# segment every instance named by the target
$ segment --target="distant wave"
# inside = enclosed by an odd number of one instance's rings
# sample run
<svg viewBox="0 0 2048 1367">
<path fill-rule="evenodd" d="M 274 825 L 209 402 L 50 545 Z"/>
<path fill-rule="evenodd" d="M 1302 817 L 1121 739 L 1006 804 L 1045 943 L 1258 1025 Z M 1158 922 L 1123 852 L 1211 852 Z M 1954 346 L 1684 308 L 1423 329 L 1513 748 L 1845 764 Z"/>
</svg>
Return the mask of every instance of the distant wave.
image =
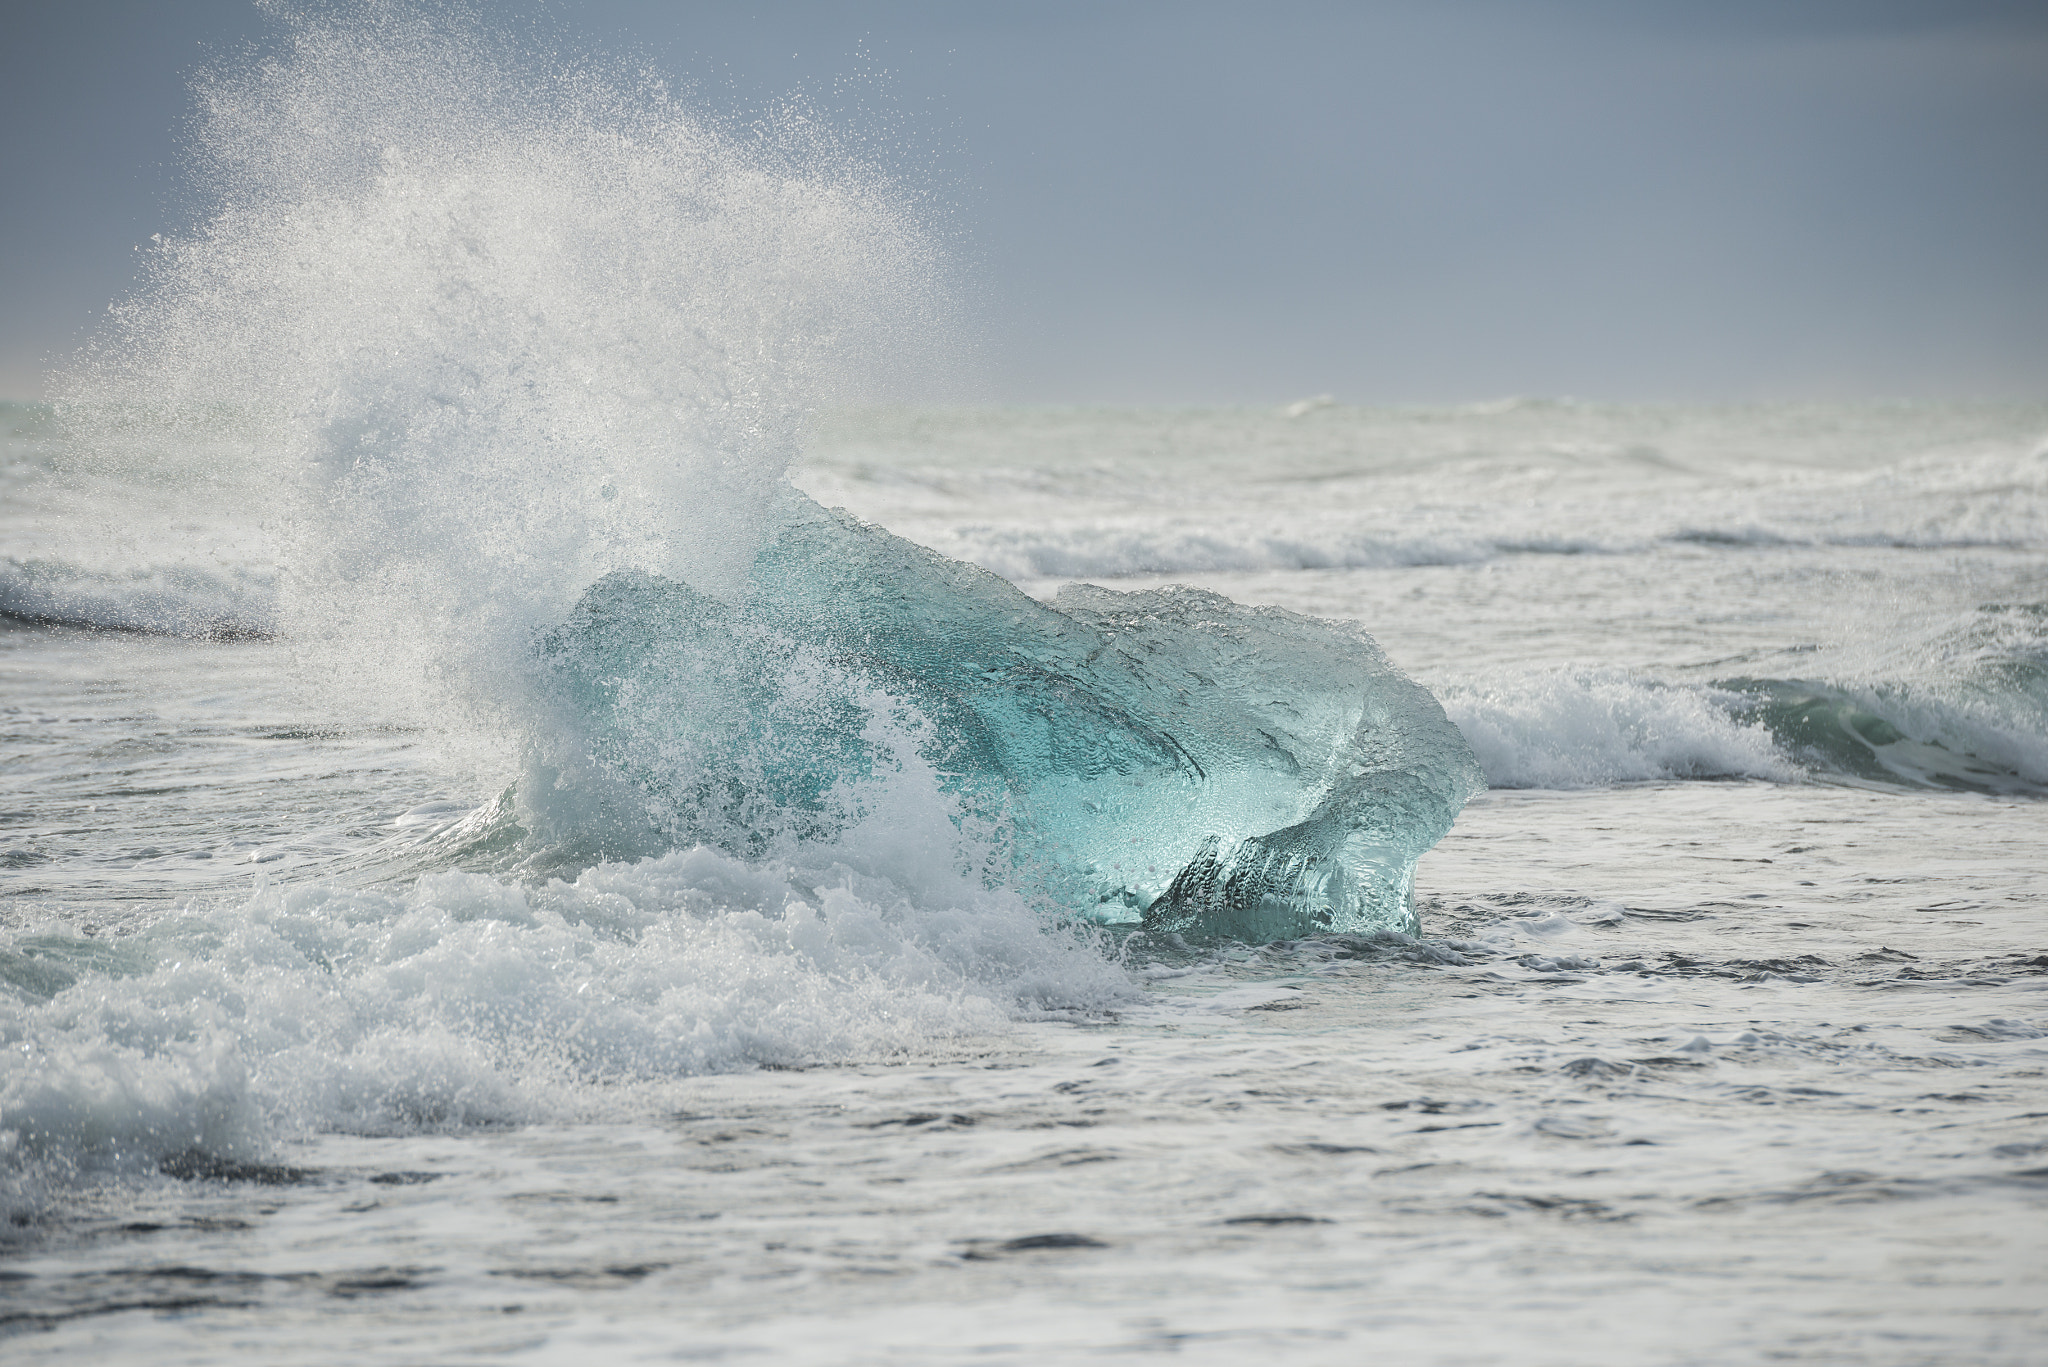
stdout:
<svg viewBox="0 0 2048 1367">
<path fill-rule="evenodd" d="M 1639 781 L 1729 778 L 1847 782 L 1900 788 L 2015 794 L 2048 794 L 2048 670 L 2007 661 L 1942 684 L 1838 683 L 1810 679 L 1732 678 L 1705 684 L 1668 684 L 1612 670 L 1529 669 L 1439 684 L 1436 691 L 1496 788 L 1584 788 Z"/>
<path fill-rule="evenodd" d="M 0 558 L 0 616 L 29 622 L 200 639 L 250 639 L 267 637 L 275 631 L 272 583 L 268 577 L 251 574 L 216 574 L 181 566 L 141 568 L 122 573 L 95 571 L 58 561 Z"/>
<path fill-rule="evenodd" d="M 1098 523 L 1052 528 L 966 526 L 933 541 L 948 553 L 1011 579 L 1104 579 L 1182 574 L 1348 569 L 1379 569 L 1476 563 L 1511 555 L 1586 555 L 1635 553 L 1662 542 L 1734 549 L 1813 546 L 1862 546 L 1920 550 L 1997 548 L 2020 549 L 2037 543 L 2028 537 L 1990 534 L 1970 528 L 1843 532 L 1823 535 L 1797 535 L 1749 524 L 1728 527 L 1688 526 L 1656 534 L 1599 533 L 1479 535 L 1453 530 L 1402 536 L 1333 529 L 1295 528 L 1283 533 L 1255 527 L 1124 525 Z"/>
<path fill-rule="evenodd" d="M 1800 774 L 1764 725 L 1738 719 L 1742 697 L 1718 690 L 1671 687 L 1636 679 L 1618 671 L 1514 670 L 1437 688 L 1440 699 L 1477 754 L 1490 785 L 1497 788 L 1585 788 L 1630 781 L 1748 776 L 1787 782 Z"/>
<path fill-rule="evenodd" d="M 2043 675 L 2036 674 L 2029 688 L 2008 691 L 1984 688 L 1979 680 L 1946 687 L 1893 684 L 1842 685 L 1806 680 L 1741 679 L 1722 682 L 1744 700 L 1734 715 L 1768 729 L 1782 751 L 1817 776 L 1898 786 L 1995 793 L 2048 793 L 2048 735 L 2041 698 Z"/>
<path fill-rule="evenodd" d="M 1454 536 L 1393 538 L 1357 533 L 1279 535 L 1248 529 L 1091 525 L 1062 529 L 963 528 L 941 544 L 947 552 L 1010 579 L 1115 578 L 1159 574 L 1280 570 L 1375 568 L 1471 563 L 1499 553 L 1495 546 Z"/>
</svg>

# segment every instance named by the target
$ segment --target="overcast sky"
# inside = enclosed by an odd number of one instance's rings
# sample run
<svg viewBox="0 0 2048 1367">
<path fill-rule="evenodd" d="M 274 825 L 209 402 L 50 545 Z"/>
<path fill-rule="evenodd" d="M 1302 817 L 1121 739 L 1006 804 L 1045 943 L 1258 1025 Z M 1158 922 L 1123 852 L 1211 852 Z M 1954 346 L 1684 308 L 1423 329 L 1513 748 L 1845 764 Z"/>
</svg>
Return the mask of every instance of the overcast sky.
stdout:
<svg viewBox="0 0 2048 1367">
<path fill-rule="evenodd" d="M 630 0 L 559 0 L 544 9 L 565 44 L 648 58 L 723 112 L 800 88 L 928 173 L 951 212 L 989 345 L 987 398 L 1031 402 L 1271 402 L 1324 392 L 1361 402 L 1461 400 L 1517 394 L 1673 400 L 1878 396 L 2048 396 L 2048 4 L 1919 0 L 1585 0 L 1358 4 L 1050 3 L 693 4 Z M 46 362 L 71 350 L 133 277 L 136 243 L 188 220 L 177 150 L 192 69 L 272 30 L 246 0 L 13 5 L 0 55 L 0 395 L 35 397 Z M 540 5 L 495 5 L 491 14 L 532 15 Z"/>
</svg>

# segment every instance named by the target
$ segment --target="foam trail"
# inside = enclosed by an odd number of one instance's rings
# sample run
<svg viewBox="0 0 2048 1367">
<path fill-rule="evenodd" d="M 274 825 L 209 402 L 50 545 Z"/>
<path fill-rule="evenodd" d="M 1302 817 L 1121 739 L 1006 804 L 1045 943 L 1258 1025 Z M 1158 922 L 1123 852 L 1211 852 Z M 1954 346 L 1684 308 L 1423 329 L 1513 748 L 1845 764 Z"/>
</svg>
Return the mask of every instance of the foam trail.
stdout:
<svg viewBox="0 0 2048 1367">
<path fill-rule="evenodd" d="M 1097 521 L 1078 527 L 995 528 L 969 525 L 938 539 L 947 552 L 1012 580 L 1109 579 L 1131 576 L 1312 569 L 1378 569 L 1403 566 L 1465 564 L 1502 554 L 1498 547 L 1456 535 L 1388 536 L 1359 531 L 1352 525 L 1326 528 L 1296 523 L 1282 529 L 1236 526 L 1221 516 L 1185 527 L 1151 527 L 1132 519 L 1124 523 Z"/>
</svg>

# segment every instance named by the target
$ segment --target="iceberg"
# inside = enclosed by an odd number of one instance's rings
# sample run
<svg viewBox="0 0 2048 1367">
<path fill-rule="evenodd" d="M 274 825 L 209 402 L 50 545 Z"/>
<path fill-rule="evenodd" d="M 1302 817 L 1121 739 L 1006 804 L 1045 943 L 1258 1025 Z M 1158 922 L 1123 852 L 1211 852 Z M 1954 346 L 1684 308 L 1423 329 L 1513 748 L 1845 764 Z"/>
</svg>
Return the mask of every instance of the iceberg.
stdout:
<svg viewBox="0 0 2048 1367">
<path fill-rule="evenodd" d="M 1412 871 L 1484 781 L 1473 753 L 1434 697 L 1399 671 L 1362 630 L 1181 586 L 1133 593 L 1070 585 L 1045 605 L 985 569 L 952 560 L 789 490 L 742 592 L 727 600 L 649 572 L 615 571 L 588 588 L 567 619 L 540 641 L 544 696 L 579 738 L 581 760 L 623 786 L 665 842 L 697 842 L 756 858 L 780 840 L 828 839 L 847 822 L 845 792 L 889 762 L 878 719 L 891 717 L 966 810 L 1001 811 L 1008 879 L 1033 886 L 1054 905 L 1103 923 L 1257 942 L 1323 932 L 1417 931 Z"/>
</svg>

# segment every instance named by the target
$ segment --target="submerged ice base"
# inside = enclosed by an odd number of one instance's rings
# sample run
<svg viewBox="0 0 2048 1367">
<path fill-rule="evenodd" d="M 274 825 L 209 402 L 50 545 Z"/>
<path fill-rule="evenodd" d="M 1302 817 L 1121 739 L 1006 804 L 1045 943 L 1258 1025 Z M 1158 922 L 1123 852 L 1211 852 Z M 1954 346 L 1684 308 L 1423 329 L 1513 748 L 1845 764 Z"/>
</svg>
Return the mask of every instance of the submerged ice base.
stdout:
<svg viewBox="0 0 2048 1367">
<path fill-rule="evenodd" d="M 789 840 L 829 839 L 847 824 L 863 783 L 913 749 L 962 804 L 1003 832 L 1005 868 L 994 870 L 1098 921 L 1261 941 L 1319 931 L 1417 930 L 1411 895 L 1413 868 L 1484 781 L 1470 748 L 1434 698 L 1394 667 L 1363 631 L 1184 587 L 1129 593 L 1072 585 L 1048 607 L 983 569 L 949 559 L 792 492 L 736 603 L 654 575 L 618 571 L 597 582 L 541 647 L 546 696 L 587 749 L 579 758 L 631 795 L 626 804 L 663 842 L 702 842 L 752 857 Z"/>
</svg>

